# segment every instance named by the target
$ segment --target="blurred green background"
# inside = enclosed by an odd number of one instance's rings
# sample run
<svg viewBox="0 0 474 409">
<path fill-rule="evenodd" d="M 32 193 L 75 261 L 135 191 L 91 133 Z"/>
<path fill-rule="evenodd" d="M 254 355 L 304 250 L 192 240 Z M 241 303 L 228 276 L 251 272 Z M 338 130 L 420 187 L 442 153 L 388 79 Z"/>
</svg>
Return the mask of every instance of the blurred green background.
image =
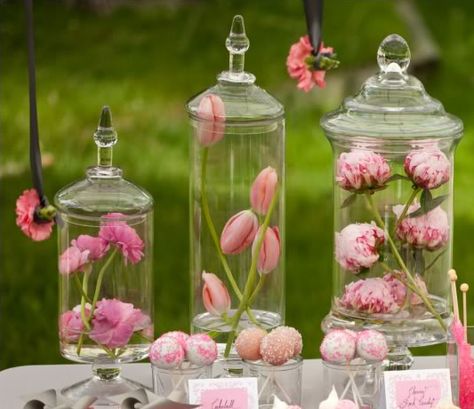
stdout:
<svg viewBox="0 0 474 409">
<path fill-rule="evenodd" d="M 394 31 L 402 35 L 411 43 L 417 75 L 423 80 L 429 93 L 443 102 L 447 110 L 463 118 L 467 132 L 456 156 L 454 262 L 461 278 L 468 280 L 474 263 L 472 236 L 474 231 L 473 182 L 474 69 L 474 3 L 467 1 L 441 1 L 335 0 L 325 3 L 324 40 L 336 49 L 342 62 L 340 70 L 329 74 L 327 88 L 304 95 L 286 73 L 285 61 L 289 48 L 306 30 L 301 2 L 293 0 L 121 1 L 119 6 L 105 0 L 99 13 L 76 4 L 81 2 L 35 1 L 37 72 L 39 113 L 47 195 L 51 198 L 61 186 L 83 177 L 84 168 L 95 162 L 95 147 L 92 138 L 102 104 L 110 104 L 120 139 L 113 161 L 124 168 L 126 177 L 146 188 L 156 199 L 155 252 L 156 334 L 175 328 L 188 329 L 188 146 L 188 133 L 184 102 L 191 96 L 214 83 L 216 74 L 226 68 L 228 58 L 224 43 L 234 13 L 244 14 L 251 46 L 246 58 L 246 69 L 256 74 L 257 82 L 286 105 L 287 118 L 287 322 L 303 331 L 306 357 L 316 357 L 321 335 L 320 322 L 329 309 L 332 253 L 331 150 L 319 127 L 320 115 L 337 107 L 343 96 L 355 92 L 363 79 L 376 70 L 375 57 L 380 40 Z M 0 2 L 0 118 L 1 142 L 0 180 L 1 184 L 0 325 L 0 368 L 18 365 L 60 363 L 56 331 L 57 297 L 56 240 L 33 244 L 15 227 L 14 210 L 16 197 L 31 184 L 28 169 L 28 120 L 26 51 L 22 2 Z M 402 9 L 406 6 L 416 6 L 416 13 Z"/>
</svg>

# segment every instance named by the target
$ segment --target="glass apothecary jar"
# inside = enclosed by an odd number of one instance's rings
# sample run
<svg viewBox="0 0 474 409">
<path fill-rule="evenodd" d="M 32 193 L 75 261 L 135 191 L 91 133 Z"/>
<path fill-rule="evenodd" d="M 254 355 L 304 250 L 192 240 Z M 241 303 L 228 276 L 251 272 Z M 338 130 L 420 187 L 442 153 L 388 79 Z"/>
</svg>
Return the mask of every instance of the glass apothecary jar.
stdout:
<svg viewBox="0 0 474 409">
<path fill-rule="evenodd" d="M 284 323 L 284 214 L 285 170 L 284 109 L 276 99 L 254 84 L 256 77 L 244 71 L 244 56 L 249 46 L 242 16 L 235 16 L 226 43 L 230 56 L 230 69 L 219 74 L 217 84 L 194 97 L 187 104 L 192 130 L 190 138 L 190 220 L 191 324 L 193 332 L 209 332 L 219 342 L 225 356 L 229 356 L 235 335 L 243 328 L 255 325 L 270 329 Z"/>
<path fill-rule="evenodd" d="M 55 201 L 61 221 L 58 225 L 59 281 L 59 334 L 61 355 L 72 361 L 93 364 L 94 378 L 63 390 L 65 396 L 74 399 L 87 394 L 102 397 L 134 389 L 134 385 L 121 377 L 119 364 L 140 360 L 147 357 L 149 348 L 153 340 L 153 199 L 147 192 L 122 178 L 122 170 L 112 165 L 112 149 L 117 140 L 117 134 L 112 126 L 110 108 L 104 107 L 94 138 L 98 148 L 98 164 L 87 169 L 85 179 L 65 187 L 56 194 Z"/>
<path fill-rule="evenodd" d="M 407 348 L 444 342 L 450 318 L 449 282 L 448 273 L 452 262 L 453 164 L 454 149 L 462 136 L 463 126 L 459 119 L 446 113 L 441 103 L 428 95 L 420 81 L 406 73 L 410 60 L 410 50 L 404 39 L 397 35 L 390 35 L 380 45 L 377 56 L 380 72 L 366 80 L 357 96 L 347 98 L 337 111 L 326 114 L 320 122 L 331 144 L 334 154 L 334 206 L 335 252 L 333 272 L 333 292 L 331 312 L 322 323 L 324 331 L 332 327 L 370 327 L 385 333 L 392 347 L 391 356 L 393 368 L 409 367 L 412 359 Z"/>
</svg>

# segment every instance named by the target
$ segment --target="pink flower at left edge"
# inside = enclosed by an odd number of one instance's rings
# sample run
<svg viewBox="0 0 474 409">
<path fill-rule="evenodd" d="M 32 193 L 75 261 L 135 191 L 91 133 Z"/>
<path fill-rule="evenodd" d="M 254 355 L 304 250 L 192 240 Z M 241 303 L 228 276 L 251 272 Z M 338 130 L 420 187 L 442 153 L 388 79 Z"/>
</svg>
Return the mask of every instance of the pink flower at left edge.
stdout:
<svg viewBox="0 0 474 409">
<path fill-rule="evenodd" d="M 41 223 L 37 223 L 34 217 L 36 209 L 39 206 L 40 202 L 38 195 L 35 189 L 30 189 L 24 191 L 19 197 L 16 202 L 16 223 L 25 235 L 35 241 L 40 241 L 48 239 L 52 233 L 53 221 Z"/>
<path fill-rule="evenodd" d="M 307 60 L 312 54 L 313 48 L 310 43 L 308 35 L 300 38 L 298 42 L 292 45 L 286 63 L 288 72 L 291 77 L 298 80 L 298 88 L 308 93 L 315 85 L 321 88 L 325 87 L 325 70 L 314 70 L 308 65 Z M 323 43 L 321 46 L 320 53 L 333 53 L 333 47 L 325 47 Z"/>
<path fill-rule="evenodd" d="M 70 342 L 74 342 L 78 340 L 81 334 L 84 330 L 84 324 L 82 320 L 80 310 L 82 306 L 78 305 L 71 310 L 65 312 L 60 315 L 59 320 L 59 336 L 61 341 Z M 89 316 L 90 310 L 90 304 L 86 305 L 85 313 L 86 317 Z"/>
<path fill-rule="evenodd" d="M 125 222 L 120 220 L 120 219 L 126 216 L 120 213 L 119 213 L 110 213 L 103 216 L 103 220 L 104 220 L 99 232 L 99 237 L 109 244 L 119 248 L 125 260 L 135 264 L 139 262 L 144 255 L 144 243 L 134 228 L 130 226 Z"/>
<path fill-rule="evenodd" d="M 90 262 L 89 255 L 89 250 L 85 250 L 83 251 L 78 248 L 74 246 L 71 246 L 62 253 L 59 258 L 59 272 L 64 275 L 68 275 L 79 271 L 83 271 L 86 265 Z"/>
<path fill-rule="evenodd" d="M 200 120 L 197 125 L 197 137 L 201 145 L 208 147 L 218 142 L 223 138 L 225 127 L 225 107 L 221 98 L 217 95 L 211 94 L 207 94 L 200 101 L 197 114 Z"/>
<path fill-rule="evenodd" d="M 146 324 L 145 316 L 140 309 L 134 308 L 133 304 L 120 301 L 116 299 L 104 299 L 98 302 L 92 321 L 92 328 L 88 336 L 94 341 L 109 348 L 119 348 L 125 346 L 129 341 L 135 331 L 145 329 L 141 327 Z"/>
</svg>

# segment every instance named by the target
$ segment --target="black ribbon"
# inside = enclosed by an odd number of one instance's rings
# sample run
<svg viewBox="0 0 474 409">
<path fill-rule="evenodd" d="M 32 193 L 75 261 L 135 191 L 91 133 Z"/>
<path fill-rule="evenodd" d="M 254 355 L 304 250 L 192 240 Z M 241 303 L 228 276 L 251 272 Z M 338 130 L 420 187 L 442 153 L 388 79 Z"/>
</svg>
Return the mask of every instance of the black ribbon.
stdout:
<svg viewBox="0 0 474 409">
<path fill-rule="evenodd" d="M 32 0 L 25 0 L 26 21 L 27 29 L 28 63 L 29 91 L 29 108 L 30 130 L 30 164 L 33 186 L 37 192 L 40 200 L 40 207 L 44 207 L 48 205 L 47 199 L 44 193 L 42 170 L 42 164 L 39 140 L 39 136 L 37 112 L 36 93 L 35 62 L 34 38 L 33 19 L 33 9 Z"/>
<path fill-rule="evenodd" d="M 309 35 L 310 42 L 313 48 L 313 56 L 318 56 L 322 41 L 322 29 L 323 7 L 323 0 L 303 0 L 307 26 L 308 35 Z"/>
</svg>

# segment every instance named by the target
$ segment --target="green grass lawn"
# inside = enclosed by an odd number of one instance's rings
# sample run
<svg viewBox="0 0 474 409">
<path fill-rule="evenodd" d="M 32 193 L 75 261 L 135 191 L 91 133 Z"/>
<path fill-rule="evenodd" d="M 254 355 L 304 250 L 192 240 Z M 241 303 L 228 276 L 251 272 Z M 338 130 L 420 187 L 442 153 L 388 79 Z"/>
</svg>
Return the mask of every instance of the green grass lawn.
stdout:
<svg viewBox="0 0 474 409">
<path fill-rule="evenodd" d="M 381 39 L 395 31 L 411 39 L 406 25 L 395 12 L 391 1 L 373 0 L 364 1 L 340 0 L 326 3 L 324 30 L 327 42 L 336 48 L 342 61 L 341 70 L 329 77 L 327 89 L 301 94 L 286 74 L 285 61 L 289 47 L 306 30 L 301 4 L 293 0 L 233 1 L 213 0 L 187 3 L 177 7 L 118 9 L 103 17 L 67 8 L 56 2 L 36 2 L 37 82 L 42 149 L 54 156 L 54 164 L 45 170 L 46 189 L 50 199 L 60 187 L 83 176 L 84 168 L 94 163 L 96 150 L 92 138 L 102 104 L 111 105 L 120 142 L 115 150 L 114 162 L 124 168 L 126 176 L 151 192 L 156 201 L 155 234 L 155 285 L 157 334 L 171 328 L 188 328 L 188 230 L 182 222 L 188 218 L 188 131 L 184 105 L 187 98 L 214 83 L 216 74 L 226 68 L 228 58 L 224 43 L 234 13 L 244 14 L 251 47 L 246 58 L 246 68 L 257 76 L 257 82 L 283 102 L 287 111 L 287 323 L 301 329 L 306 343 L 305 356 L 315 357 L 321 337 L 320 322 L 329 309 L 332 254 L 331 150 L 318 125 L 322 114 L 337 107 L 343 95 L 353 92 L 359 85 L 347 80 L 342 90 L 340 84 L 359 68 L 371 66 L 375 72 L 375 54 Z M 17 195 L 31 184 L 27 170 L 28 121 L 26 58 L 23 14 L 20 2 L 1 2 L 0 7 L 0 49 L 2 64 L 0 72 L 1 167 L 20 166 L 25 171 L 1 178 L 0 351 L 0 367 L 60 362 L 56 335 L 57 281 L 55 240 L 34 244 L 25 238 L 14 224 L 14 206 Z M 466 134 L 456 157 L 455 236 L 455 266 L 463 279 L 470 280 L 474 258 L 471 238 L 474 232 L 473 183 L 473 92 L 474 6 L 466 1 L 443 3 L 443 7 L 434 7 L 430 0 L 417 2 L 442 52 L 442 61 L 436 69 L 424 74 L 422 78 L 429 92 L 444 103 L 447 110 L 461 117 L 465 122 Z"/>
</svg>

